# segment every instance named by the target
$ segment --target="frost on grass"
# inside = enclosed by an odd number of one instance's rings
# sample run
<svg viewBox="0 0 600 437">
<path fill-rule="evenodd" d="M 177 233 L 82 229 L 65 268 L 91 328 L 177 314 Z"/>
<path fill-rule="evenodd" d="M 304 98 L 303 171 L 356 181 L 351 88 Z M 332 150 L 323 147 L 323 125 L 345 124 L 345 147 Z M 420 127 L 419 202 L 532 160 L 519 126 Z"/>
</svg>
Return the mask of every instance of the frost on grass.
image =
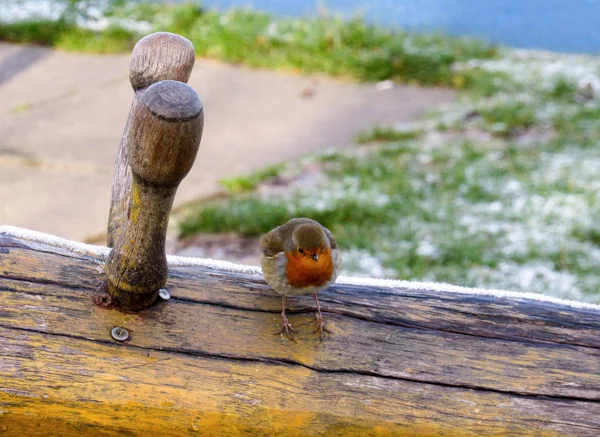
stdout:
<svg viewBox="0 0 600 437">
<path fill-rule="evenodd" d="M 343 258 L 342 275 L 347 275 L 351 274 L 358 277 L 381 278 L 395 278 L 395 270 L 383 266 L 381 260 L 367 251 L 356 249 L 343 250 Z"/>
<path fill-rule="evenodd" d="M 457 69 L 469 69 L 480 68 L 490 72 L 507 74 L 516 82 L 531 88 L 551 90 L 557 82 L 566 79 L 581 87 L 590 86 L 596 93 L 600 93 L 600 59 L 595 56 L 561 54 L 528 50 L 513 50 L 506 50 L 499 59 L 480 60 L 474 59 L 456 66 Z"/>
<path fill-rule="evenodd" d="M 453 202 L 457 207 L 454 211 L 458 231 L 465 240 L 484 236 L 491 244 L 485 249 L 483 262 L 469 268 L 461 280 L 472 286 L 497 287 L 542 293 L 563 297 L 600 302 L 600 274 L 595 267 L 600 261 L 600 234 L 597 222 L 600 211 L 600 130 L 597 123 L 600 118 L 600 58 L 524 51 L 507 51 L 501 58 L 490 60 L 473 60 L 456 66 L 456 70 L 467 71 L 477 69 L 506 75 L 508 82 L 485 99 L 466 92 L 457 103 L 443 107 L 422 123 L 429 132 L 420 148 L 421 162 L 432 162 L 431 155 L 439 154 L 440 147 L 438 127 L 458 133 L 452 138 L 457 142 L 475 138 L 469 132 L 480 132 L 481 141 L 468 151 L 471 156 L 464 160 L 464 149 L 445 141 L 447 162 L 458 167 L 464 166 L 463 178 Z M 437 182 L 441 177 L 434 171 L 425 178 Z M 485 137 L 485 132 L 501 138 L 494 140 Z"/>
<path fill-rule="evenodd" d="M 365 207 L 372 207 L 376 208 L 386 206 L 390 200 L 390 196 L 375 189 L 365 189 L 361 187 L 359 179 L 351 176 L 337 181 L 330 181 L 326 189 L 319 188 L 317 189 L 299 190 L 296 194 L 296 198 L 294 202 L 290 202 L 289 206 L 292 212 L 300 211 L 309 208 L 319 212 L 334 209 L 337 204 L 348 199 L 348 193 L 353 193 L 352 200 L 357 203 Z"/>
<path fill-rule="evenodd" d="M 239 198 L 221 209 L 218 216 L 227 220 L 236 215 L 229 230 L 237 230 L 256 217 L 272 217 L 279 221 L 296 216 L 310 216 L 320 221 L 334 232 L 345 252 L 344 274 L 459 284 L 464 286 L 514 290 L 600 303 L 600 201 L 600 66 L 600 58 L 516 51 L 507 51 L 498 59 L 470 61 L 454 67 L 473 81 L 456 102 L 442 107 L 419 122 L 382 129 L 365 137 L 377 139 L 375 144 L 361 145 L 352 151 L 323 153 L 319 158 L 329 183 L 295 192 L 291 195 L 260 199 L 260 206 Z M 268 230 L 274 223 L 264 220 L 253 228 L 253 232 Z M 406 129 L 416 135 L 401 135 Z"/>
</svg>

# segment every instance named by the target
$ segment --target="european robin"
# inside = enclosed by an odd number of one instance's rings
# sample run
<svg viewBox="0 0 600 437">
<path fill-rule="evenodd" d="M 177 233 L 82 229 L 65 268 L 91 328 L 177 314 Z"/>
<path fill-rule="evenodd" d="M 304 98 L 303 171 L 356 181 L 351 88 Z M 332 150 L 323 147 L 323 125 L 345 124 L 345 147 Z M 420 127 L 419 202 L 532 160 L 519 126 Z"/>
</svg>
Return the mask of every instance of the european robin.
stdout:
<svg viewBox="0 0 600 437">
<path fill-rule="evenodd" d="M 313 294 L 317 311 L 317 324 L 313 333 L 320 331 L 321 341 L 323 338 L 324 324 L 318 300 L 317 293 L 331 285 L 336 279 L 339 273 L 341 265 L 341 254 L 335 238 L 329 230 L 310 218 L 295 218 L 265 234 L 260 241 L 262 251 L 261 256 L 261 265 L 265 279 L 269 286 L 282 296 L 282 328 L 277 334 L 284 332 L 294 341 L 290 331 L 297 332 L 288 321 L 285 311 L 285 297 L 306 294 Z"/>
</svg>

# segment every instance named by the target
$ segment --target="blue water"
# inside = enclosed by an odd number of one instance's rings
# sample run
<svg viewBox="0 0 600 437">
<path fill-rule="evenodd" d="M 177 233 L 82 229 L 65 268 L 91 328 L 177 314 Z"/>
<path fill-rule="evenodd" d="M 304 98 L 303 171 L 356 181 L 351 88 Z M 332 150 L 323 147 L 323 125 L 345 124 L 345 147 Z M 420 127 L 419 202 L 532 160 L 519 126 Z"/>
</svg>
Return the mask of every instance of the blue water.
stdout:
<svg viewBox="0 0 600 437">
<path fill-rule="evenodd" d="M 233 6 L 249 6 L 255 9 L 286 16 L 314 16 L 322 5 L 327 11 L 349 17 L 361 12 L 367 20 L 383 25 L 415 30 L 441 30 L 448 34 L 475 36 L 496 43 L 508 46 L 565 52 L 600 53 L 600 0 L 395 0 L 330 0 L 326 1 L 312 0 L 201 0 L 202 4 L 223 9 Z"/>
</svg>

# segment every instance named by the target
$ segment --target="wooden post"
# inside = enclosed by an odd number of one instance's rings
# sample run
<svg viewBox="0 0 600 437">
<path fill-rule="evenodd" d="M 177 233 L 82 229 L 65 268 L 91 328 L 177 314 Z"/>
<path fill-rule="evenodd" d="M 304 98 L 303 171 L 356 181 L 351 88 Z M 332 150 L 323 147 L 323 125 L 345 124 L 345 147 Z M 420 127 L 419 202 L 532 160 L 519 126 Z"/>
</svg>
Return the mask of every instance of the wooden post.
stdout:
<svg viewBox="0 0 600 437">
<path fill-rule="evenodd" d="M 167 282 L 168 270 L 164 245 L 169 215 L 178 185 L 191 169 L 197 153 L 203 129 L 203 107 L 196 93 L 187 85 L 181 82 L 167 80 L 153 84 L 139 97 L 132 114 L 128 146 L 129 163 L 132 173 L 130 196 L 125 203 L 129 205 L 126 222 L 119 225 L 124 236 L 116 240 L 116 244 L 109 256 L 106 266 L 107 284 L 112 303 L 118 307 L 129 310 L 139 310 L 147 308 L 154 302 L 161 287 Z"/>
<path fill-rule="evenodd" d="M 114 247 L 124 234 L 124 226 L 129 208 L 132 180 L 128 157 L 129 133 L 131 125 L 131 119 L 137 105 L 147 87 L 162 80 L 174 80 L 186 83 L 191 73 L 195 60 L 194 48 L 191 42 L 185 38 L 175 34 L 164 32 L 157 32 L 149 35 L 141 39 L 133 49 L 130 64 L 129 76 L 135 95 L 121 141 L 116 161 L 112 187 L 110 210 L 107 233 L 107 247 Z"/>
</svg>

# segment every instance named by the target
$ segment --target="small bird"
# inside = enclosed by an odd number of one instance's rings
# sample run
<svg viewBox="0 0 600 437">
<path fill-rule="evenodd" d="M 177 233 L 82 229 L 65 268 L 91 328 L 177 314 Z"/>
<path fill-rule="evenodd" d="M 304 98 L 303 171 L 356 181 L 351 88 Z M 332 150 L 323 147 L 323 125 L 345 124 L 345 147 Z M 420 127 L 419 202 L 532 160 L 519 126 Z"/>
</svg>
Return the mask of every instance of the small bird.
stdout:
<svg viewBox="0 0 600 437">
<path fill-rule="evenodd" d="M 304 294 L 313 294 L 317 310 L 317 325 L 313 333 L 320 331 L 321 340 L 323 340 L 324 323 L 316 293 L 330 286 L 336 279 L 339 273 L 341 265 L 341 255 L 337 242 L 331 232 L 314 220 L 307 218 L 295 218 L 265 234 L 260 240 L 261 252 L 261 265 L 265 279 L 269 286 L 282 296 L 282 328 L 275 334 L 281 334 L 284 330 L 292 341 L 294 339 L 289 331 L 297 332 L 286 317 L 285 308 L 285 296 L 294 296 Z"/>
</svg>

